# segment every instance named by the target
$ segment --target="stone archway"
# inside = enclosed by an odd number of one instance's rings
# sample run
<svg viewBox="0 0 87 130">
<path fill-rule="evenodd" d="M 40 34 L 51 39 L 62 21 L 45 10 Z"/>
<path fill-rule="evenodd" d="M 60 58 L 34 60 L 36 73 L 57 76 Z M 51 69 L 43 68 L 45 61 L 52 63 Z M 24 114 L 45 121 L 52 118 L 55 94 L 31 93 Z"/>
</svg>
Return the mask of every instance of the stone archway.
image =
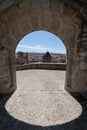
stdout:
<svg viewBox="0 0 87 130">
<path fill-rule="evenodd" d="M 87 66 L 85 58 L 86 58 L 86 55 L 87 39 L 86 42 L 82 41 L 83 35 L 84 37 L 85 29 L 87 32 L 87 25 L 85 24 L 85 20 L 83 17 L 76 9 L 69 6 L 63 2 L 62 2 L 55 0 L 50 1 L 50 0 L 46 1 L 38 0 L 39 1 L 29 0 L 31 1 L 26 0 L 22 0 L 22 1 L 12 5 L 8 10 L 1 12 L 0 21 L 1 28 L 0 33 L 0 39 L 1 43 L 0 50 L 1 50 L 0 55 L 0 59 L 2 59 L 2 61 L 0 65 L 0 92 L 1 94 L 6 93 L 4 94 L 13 92 L 16 88 L 15 71 L 15 62 L 14 58 L 15 54 L 14 54 L 17 44 L 22 37 L 27 34 L 33 31 L 40 30 L 45 30 L 53 33 L 61 38 L 65 44 L 67 51 L 67 66 L 66 79 L 66 83 L 65 87 L 67 91 L 74 92 L 83 92 L 87 91 L 87 80 L 86 76 L 87 74 L 85 70 L 87 70 Z M 83 82 L 84 80 L 85 78 L 85 82 Z M 84 59 L 85 61 L 82 60 Z M 2 68 L 3 65 L 3 70 Z"/>
</svg>

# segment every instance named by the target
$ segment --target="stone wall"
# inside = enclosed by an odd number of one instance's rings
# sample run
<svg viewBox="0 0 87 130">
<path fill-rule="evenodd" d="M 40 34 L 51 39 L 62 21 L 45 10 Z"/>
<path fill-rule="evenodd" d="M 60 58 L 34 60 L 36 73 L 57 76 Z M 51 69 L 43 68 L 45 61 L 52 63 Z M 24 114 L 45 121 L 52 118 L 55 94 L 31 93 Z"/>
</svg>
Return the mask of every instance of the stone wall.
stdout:
<svg viewBox="0 0 87 130">
<path fill-rule="evenodd" d="M 38 63 L 40 64 L 36 63 L 29 63 L 31 64 L 18 65 L 16 65 L 16 69 L 17 71 L 20 70 L 35 69 L 42 69 L 55 70 L 66 70 L 66 64 L 62 63 L 63 64 L 59 63 L 61 64 L 53 63 Z"/>
<path fill-rule="evenodd" d="M 82 92 L 87 91 L 87 39 L 87 18 L 86 9 L 87 11 L 86 1 L 76 0 L 71 1 L 65 0 L 36 0 L 38 1 L 32 0 L 21 0 L 15 1 L 7 0 L 9 4 L 6 4 L 6 0 L 4 0 L 4 2 L 1 0 L 0 5 L 0 57 L 0 92 L 1 94 L 6 93 L 4 94 L 13 92 L 16 88 L 16 82 L 15 61 L 15 49 L 18 43 L 21 39 L 22 37 L 31 32 L 39 30 L 43 30 L 51 32 L 58 36 L 65 44 L 67 52 L 67 56 L 66 77 L 66 83 L 65 88 L 70 92 Z"/>
<path fill-rule="evenodd" d="M 76 44 L 74 50 L 74 57 L 73 61 L 74 61 L 72 65 L 72 70 L 70 82 L 68 85 L 67 90 L 70 92 L 76 92 L 83 93 L 87 91 L 87 24 L 85 23 L 83 23 L 82 27 L 79 34 L 78 35 L 76 42 Z"/>
</svg>

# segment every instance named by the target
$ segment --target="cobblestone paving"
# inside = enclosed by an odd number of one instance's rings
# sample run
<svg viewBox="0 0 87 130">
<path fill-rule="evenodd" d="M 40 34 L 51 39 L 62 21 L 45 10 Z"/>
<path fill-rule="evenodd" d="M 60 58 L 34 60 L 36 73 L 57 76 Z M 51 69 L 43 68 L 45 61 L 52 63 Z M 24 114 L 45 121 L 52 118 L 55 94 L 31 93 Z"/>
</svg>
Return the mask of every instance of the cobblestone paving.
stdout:
<svg viewBox="0 0 87 130">
<path fill-rule="evenodd" d="M 74 98 L 67 92 L 64 90 L 65 72 L 65 71 L 42 70 L 27 70 L 25 71 L 17 71 L 17 90 L 11 95 L 6 96 L 0 98 L 0 130 L 87 130 L 87 102 L 83 100 L 79 102 Z"/>
</svg>

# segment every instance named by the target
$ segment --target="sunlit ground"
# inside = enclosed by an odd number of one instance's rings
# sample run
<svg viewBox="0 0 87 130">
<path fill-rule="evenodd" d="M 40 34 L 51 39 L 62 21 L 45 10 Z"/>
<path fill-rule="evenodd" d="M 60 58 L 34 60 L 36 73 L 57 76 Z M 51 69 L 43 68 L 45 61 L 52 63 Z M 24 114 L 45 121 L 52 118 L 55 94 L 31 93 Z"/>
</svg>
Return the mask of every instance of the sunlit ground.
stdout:
<svg viewBox="0 0 87 130">
<path fill-rule="evenodd" d="M 17 85 L 18 89 L 16 91 L 8 101 L 6 105 L 6 108 L 9 114 L 11 115 L 15 118 L 19 120 L 21 120 L 27 123 L 36 125 L 45 126 L 56 125 L 61 124 L 72 121 L 73 120 L 76 118 L 78 118 L 81 113 L 82 110 L 81 106 L 69 93 L 64 90 L 65 76 L 65 71 L 46 70 L 28 70 L 24 71 L 17 71 Z"/>
</svg>

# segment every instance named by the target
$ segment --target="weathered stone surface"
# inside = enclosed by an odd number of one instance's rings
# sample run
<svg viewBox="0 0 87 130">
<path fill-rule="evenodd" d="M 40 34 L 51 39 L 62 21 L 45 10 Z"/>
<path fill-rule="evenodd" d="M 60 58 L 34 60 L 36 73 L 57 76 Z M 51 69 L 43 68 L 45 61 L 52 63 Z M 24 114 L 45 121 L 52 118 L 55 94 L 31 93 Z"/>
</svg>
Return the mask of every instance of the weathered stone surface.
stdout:
<svg viewBox="0 0 87 130">
<path fill-rule="evenodd" d="M 22 70 L 35 69 L 42 69 L 55 70 L 66 70 L 66 64 L 62 63 L 58 64 L 52 63 L 40 63 L 42 64 L 38 63 L 40 64 L 36 63 L 37 64 L 33 63 L 35 64 L 30 63 L 32 64 L 20 65 L 16 65 L 16 70 Z"/>
<path fill-rule="evenodd" d="M 28 18 L 26 18 L 21 21 L 19 26 L 21 31 L 24 33 L 22 34 L 28 34 L 29 33 L 29 29 L 30 31 L 32 27 L 31 27 L 30 23 L 30 19 Z M 27 17 L 27 16 L 26 15 L 26 17 Z"/>
<path fill-rule="evenodd" d="M 14 27 L 12 31 L 11 32 L 12 36 L 13 34 L 14 40 L 15 38 L 18 42 L 21 38 L 22 32 L 21 31 L 18 26 L 18 28 L 16 28 Z M 17 30 L 16 31 L 16 29 L 17 29 Z"/>
<path fill-rule="evenodd" d="M 4 93 L 9 93 L 10 88 L 16 88 L 15 73 L 14 56 L 14 52 L 17 45 L 19 41 L 25 35 L 30 32 L 37 30 L 45 30 L 51 32 L 52 32 L 58 36 L 64 41 L 67 51 L 67 60 L 66 81 L 66 89 L 68 90 L 67 86 L 71 86 L 73 92 L 77 92 L 82 91 L 83 87 L 85 91 L 87 91 L 87 87 L 86 82 L 87 84 L 87 79 L 83 77 L 87 77 L 87 73 L 86 69 L 87 65 L 86 66 L 87 60 L 87 22 L 86 15 L 87 5 L 86 7 L 87 1 L 77 0 L 69 0 L 71 1 L 65 0 L 58 0 L 60 1 L 54 0 L 36 0 L 38 1 L 32 0 L 17 0 L 13 1 L 7 0 L 2 1 L 2 0 L 0 2 L 0 27 L 1 25 L 0 34 L 0 48 L 2 48 L 2 52 L 4 52 L 4 48 L 8 49 L 7 50 L 8 56 L 4 57 L 1 62 L 1 67 L 6 60 L 5 68 L 8 68 L 9 78 L 5 88 L 4 81 L 3 83 L 3 87 L 0 86 L 0 92 L 2 92 L 2 87 Z M 1 76 L 1 73 L 3 78 L 7 70 L 3 69 L 2 68 L 0 74 Z M 3 53 L 0 52 L 0 57 L 3 57 Z"/>
<path fill-rule="evenodd" d="M 81 70 L 87 70 L 87 63 L 82 62 L 81 64 L 80 62 L 80 66 Z"/>
<path fill-rule="evenodd" d="M 40 23 L 41 29 L 46 30 L 48 30 L 50 26 L 51 20 L 51 12 L 49 10 L 45 10 L 41 12 L 40 13 Z M 44 18 L 44 16 L 45 16 L 45 17 Z"/>
<path fill-rule="evenodd" d="M 8 8 L 13 5 L 14 1 L 15 0 L 6 0 L 2 1 L 2 0 L 0 2 L 0 11 L 2 11 Z"/>
<path fill-rule="evenodd" d="M 17 74 L 17 82 L 18 88 L 17 90 L 6 103 L 6 109 L 9 114 L 17 120 L 15 121 L 19 120 L 23 121 L 29 124 L 36 125 L 44 127 L 50 126 L 54 126 L 54 130 L 56 125 L 61 125 L 68 123 L 77 118 L 78 118 L 82 111 L 82 108 L 80 104 L 67 92 L 64 89 L 65 71 L 61 71 L 43 70 L 30 70 L 26 71 L 18 71 Z M 11 122 L 6 119 L 6 115 L 4 118 L 6 120 L 6 124 L 3 120 L 2 126 L 2 129 L 4 126 L 8 126 L 7 123 L 8 122 L 10 128 L 11 126 Z M 13 120 L 12 127 L 19 128 L 17 123 L 15 124 Z M 72 129 L 77 128 L 78 125 L 72 127 L 74 128 Z M 22 129 L 24 130 L 23 125 L 21 125 Z M 0 118 L 0 119 L 4 120 L 3 119 L 1 115 Z M 57 126 L 57 130 L 61 130 L 58 128 Z M 33 84 L 32 82 L 33 79 Z M 48 130 L 50 129 L 45 129 Z"/>
</svg>

